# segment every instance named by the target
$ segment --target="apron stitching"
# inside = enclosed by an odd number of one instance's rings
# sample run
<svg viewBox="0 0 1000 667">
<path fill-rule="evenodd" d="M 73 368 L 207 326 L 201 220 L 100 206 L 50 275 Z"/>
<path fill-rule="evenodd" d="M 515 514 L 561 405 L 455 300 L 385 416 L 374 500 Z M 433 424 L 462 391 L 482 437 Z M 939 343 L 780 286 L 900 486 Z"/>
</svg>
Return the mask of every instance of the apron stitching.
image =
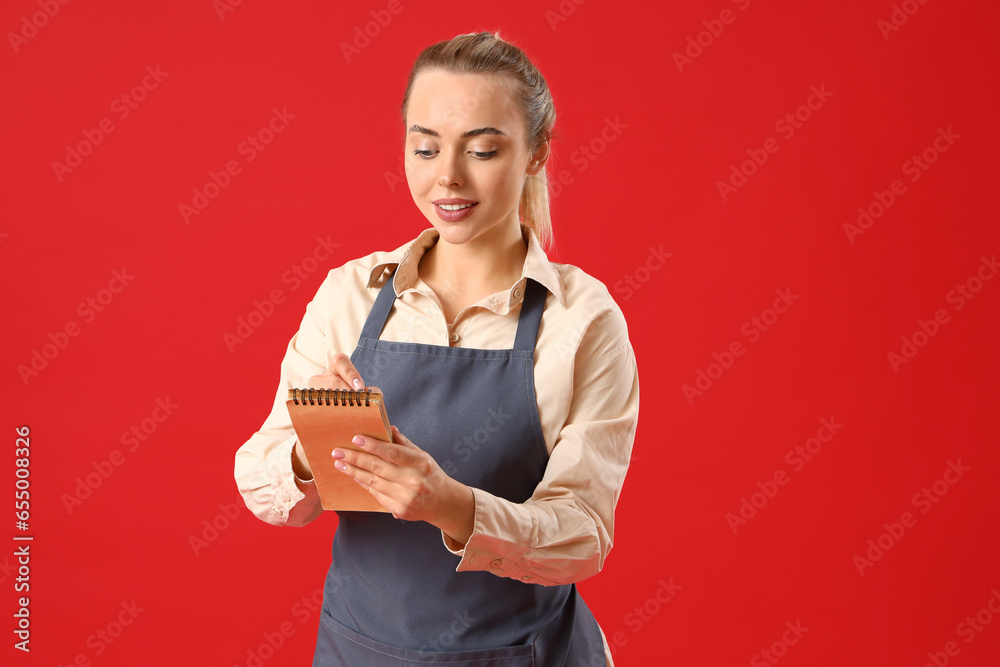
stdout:
<svg viewBox="0 0 1000 667">
<path fill-rule="evenodd" d="M 460 359 L 471 359 L 479 361 L 508 361 L 512 359 L 524 360 L 528 358 L 524 351 L 511 348 L 485 349 L 481 348 L 456 348 L 428 345 L 430 347 L 438 347 L 442 348 L 441 352 L 421 352 L 401 350 L 391 350 L 395 353 L 412 355 L 453 357 Z M 472 356 L 454 355 L 453 351 L 457 349 L 475 351 L 510 354 L 506 356 L 492 355 L 488 358 L 480 358 Z M 368 342 L 374 339 L 361 339 L 356 346 L 378 352 L 378 347 Z M 388 343 L 407 344 L 394 341 L 381 341 Z"/>
<path fill-rule="evenodd" d="M 537 403 L 534 405 L 530 405 L 536 395 L 534 390 L 533 381 L 533 364 L 525 368 L 525 381 L 528 405 L 534 428 L 536 451 L 542 462 L 547 464 L 549 453 L 542 432 L 539 416 L 537 412 Z"/>
<path fill-rule="evenodd" d="M 442 664 L 455 662 L 453 660 L 424 660 L 412 658 L 395 656 L 389 653 L 368 646 L 352 637 L 345 634 L 337 628 L 330 628 L 333 632 L 358 645 L 367 650 L 387 656 L 397 660 L 427 664 Z M 478 658 L 464 659 L 463 662 L 480 662 L 517 659 L 517 656 L 499 656 L 490 658 Z M 531 660 L 533 667 L 535 663 L 534 651 L 532 650 Z"/>
</svg>

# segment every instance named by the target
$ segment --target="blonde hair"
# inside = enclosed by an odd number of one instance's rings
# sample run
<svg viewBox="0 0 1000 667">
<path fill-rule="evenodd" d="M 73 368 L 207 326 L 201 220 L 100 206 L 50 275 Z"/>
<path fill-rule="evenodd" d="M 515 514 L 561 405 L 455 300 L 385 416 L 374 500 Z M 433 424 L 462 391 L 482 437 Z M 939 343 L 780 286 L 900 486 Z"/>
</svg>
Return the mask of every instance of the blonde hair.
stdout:
<svg viewBox="0 0 1000 667">
<path fill-rule="evenodd" d="M 526 121 L 529 151 L 533 152 L 551 138 L 556 116 L 552 97 L 544 77 L 520 48 L 500 38 L 499 33 L 481 32 L 461 35 L 429 46 L 419 54 L 410 72 L 402 104 L 402 115 L 405 122 L 407 108 L 414 81 L 419 73 L 426 70 L 437 69 L 463 74 L 494 74 L 502 77 L 498 84 L 512 94 Z M 533 228 L 543 248 L 549 248 L 552 242 L 552 227 L 550 214 L 547 176 L 544 165 L 537 174 L 526 177 L 519 204 L 519 216 L 525 224 Z M 486 92 L 491 93 L 494 89 L 488 85 Z"/>
</svg>

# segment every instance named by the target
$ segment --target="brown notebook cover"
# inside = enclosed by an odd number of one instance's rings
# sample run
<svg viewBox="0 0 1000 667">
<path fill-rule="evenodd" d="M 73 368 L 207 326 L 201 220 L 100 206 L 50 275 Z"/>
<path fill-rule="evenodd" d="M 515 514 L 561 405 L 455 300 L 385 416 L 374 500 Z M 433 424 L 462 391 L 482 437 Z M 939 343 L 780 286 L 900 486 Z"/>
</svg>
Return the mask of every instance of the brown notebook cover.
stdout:
<svg viewBox="0 0 1000 667">
<path fill-rule="evenodd" d="M 352 477 L 336 469 L 331 453 L 334 448 L 360 450 L 351 441 L 358 433 L 391 442 L 391 431 L 383 396 L 379 391 L 363 390 L 290 389 L 286 403 L 293 426 L 313 473 L 323 508 L 327 510 L 387 512 L 366 489 L 354 481 Z"/>
</svg>

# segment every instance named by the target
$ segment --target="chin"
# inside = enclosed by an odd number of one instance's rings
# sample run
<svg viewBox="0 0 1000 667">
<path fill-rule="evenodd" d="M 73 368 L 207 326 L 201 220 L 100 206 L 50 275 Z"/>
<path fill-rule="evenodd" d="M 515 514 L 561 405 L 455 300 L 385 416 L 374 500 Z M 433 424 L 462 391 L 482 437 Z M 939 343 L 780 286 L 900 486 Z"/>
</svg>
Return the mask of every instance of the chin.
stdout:
<svg viewBox="0 0 1000 667">
<path fill-rule="evenodd" d="M 474 239 L 477 235 L 472 227 L 464 226 L 463 222 L 453 223 L 449 223 L 439 220 L 432 223 L 439 234 L 440 239 L 452 245 L 460 245 L 468 242 Z"/>
</svg>

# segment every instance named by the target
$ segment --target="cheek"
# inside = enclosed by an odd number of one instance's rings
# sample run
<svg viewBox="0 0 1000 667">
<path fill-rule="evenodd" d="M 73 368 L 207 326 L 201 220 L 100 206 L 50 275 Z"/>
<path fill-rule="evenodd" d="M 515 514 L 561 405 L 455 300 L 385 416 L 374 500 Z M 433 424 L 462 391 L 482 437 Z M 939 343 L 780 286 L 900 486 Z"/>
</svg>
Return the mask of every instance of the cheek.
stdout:
<svg viewBox="0 0 1000 667">
<path fill-rule="evenodd" d="M 407 160 L 404 164 L 404 173 L 411 193 L 419 193 L 426 192 L 433 180 L 433 176 L 430 169 L 427 166 Z"/>
<path fill-rule="evenodd" d="M 520 192 L 520 182 L 518 172 L 514 165 L 495 162 L 497 163 L 479 163 L 479 168 L 468 171 L 467 180 L 477 191 L 490 193 L 494 198 L 504 198 L 509 197 L 512 191 Z"/>
<path fill-rule="evenodd" d="M 494 183 L 494 190 L 499 198 L 506 200 L 518 200 L 522 189 L 524 176 L 523 171 L 519 171 L 515 168 L 506 169 L 501 173 L 496 173 Z"/>
</svg>

